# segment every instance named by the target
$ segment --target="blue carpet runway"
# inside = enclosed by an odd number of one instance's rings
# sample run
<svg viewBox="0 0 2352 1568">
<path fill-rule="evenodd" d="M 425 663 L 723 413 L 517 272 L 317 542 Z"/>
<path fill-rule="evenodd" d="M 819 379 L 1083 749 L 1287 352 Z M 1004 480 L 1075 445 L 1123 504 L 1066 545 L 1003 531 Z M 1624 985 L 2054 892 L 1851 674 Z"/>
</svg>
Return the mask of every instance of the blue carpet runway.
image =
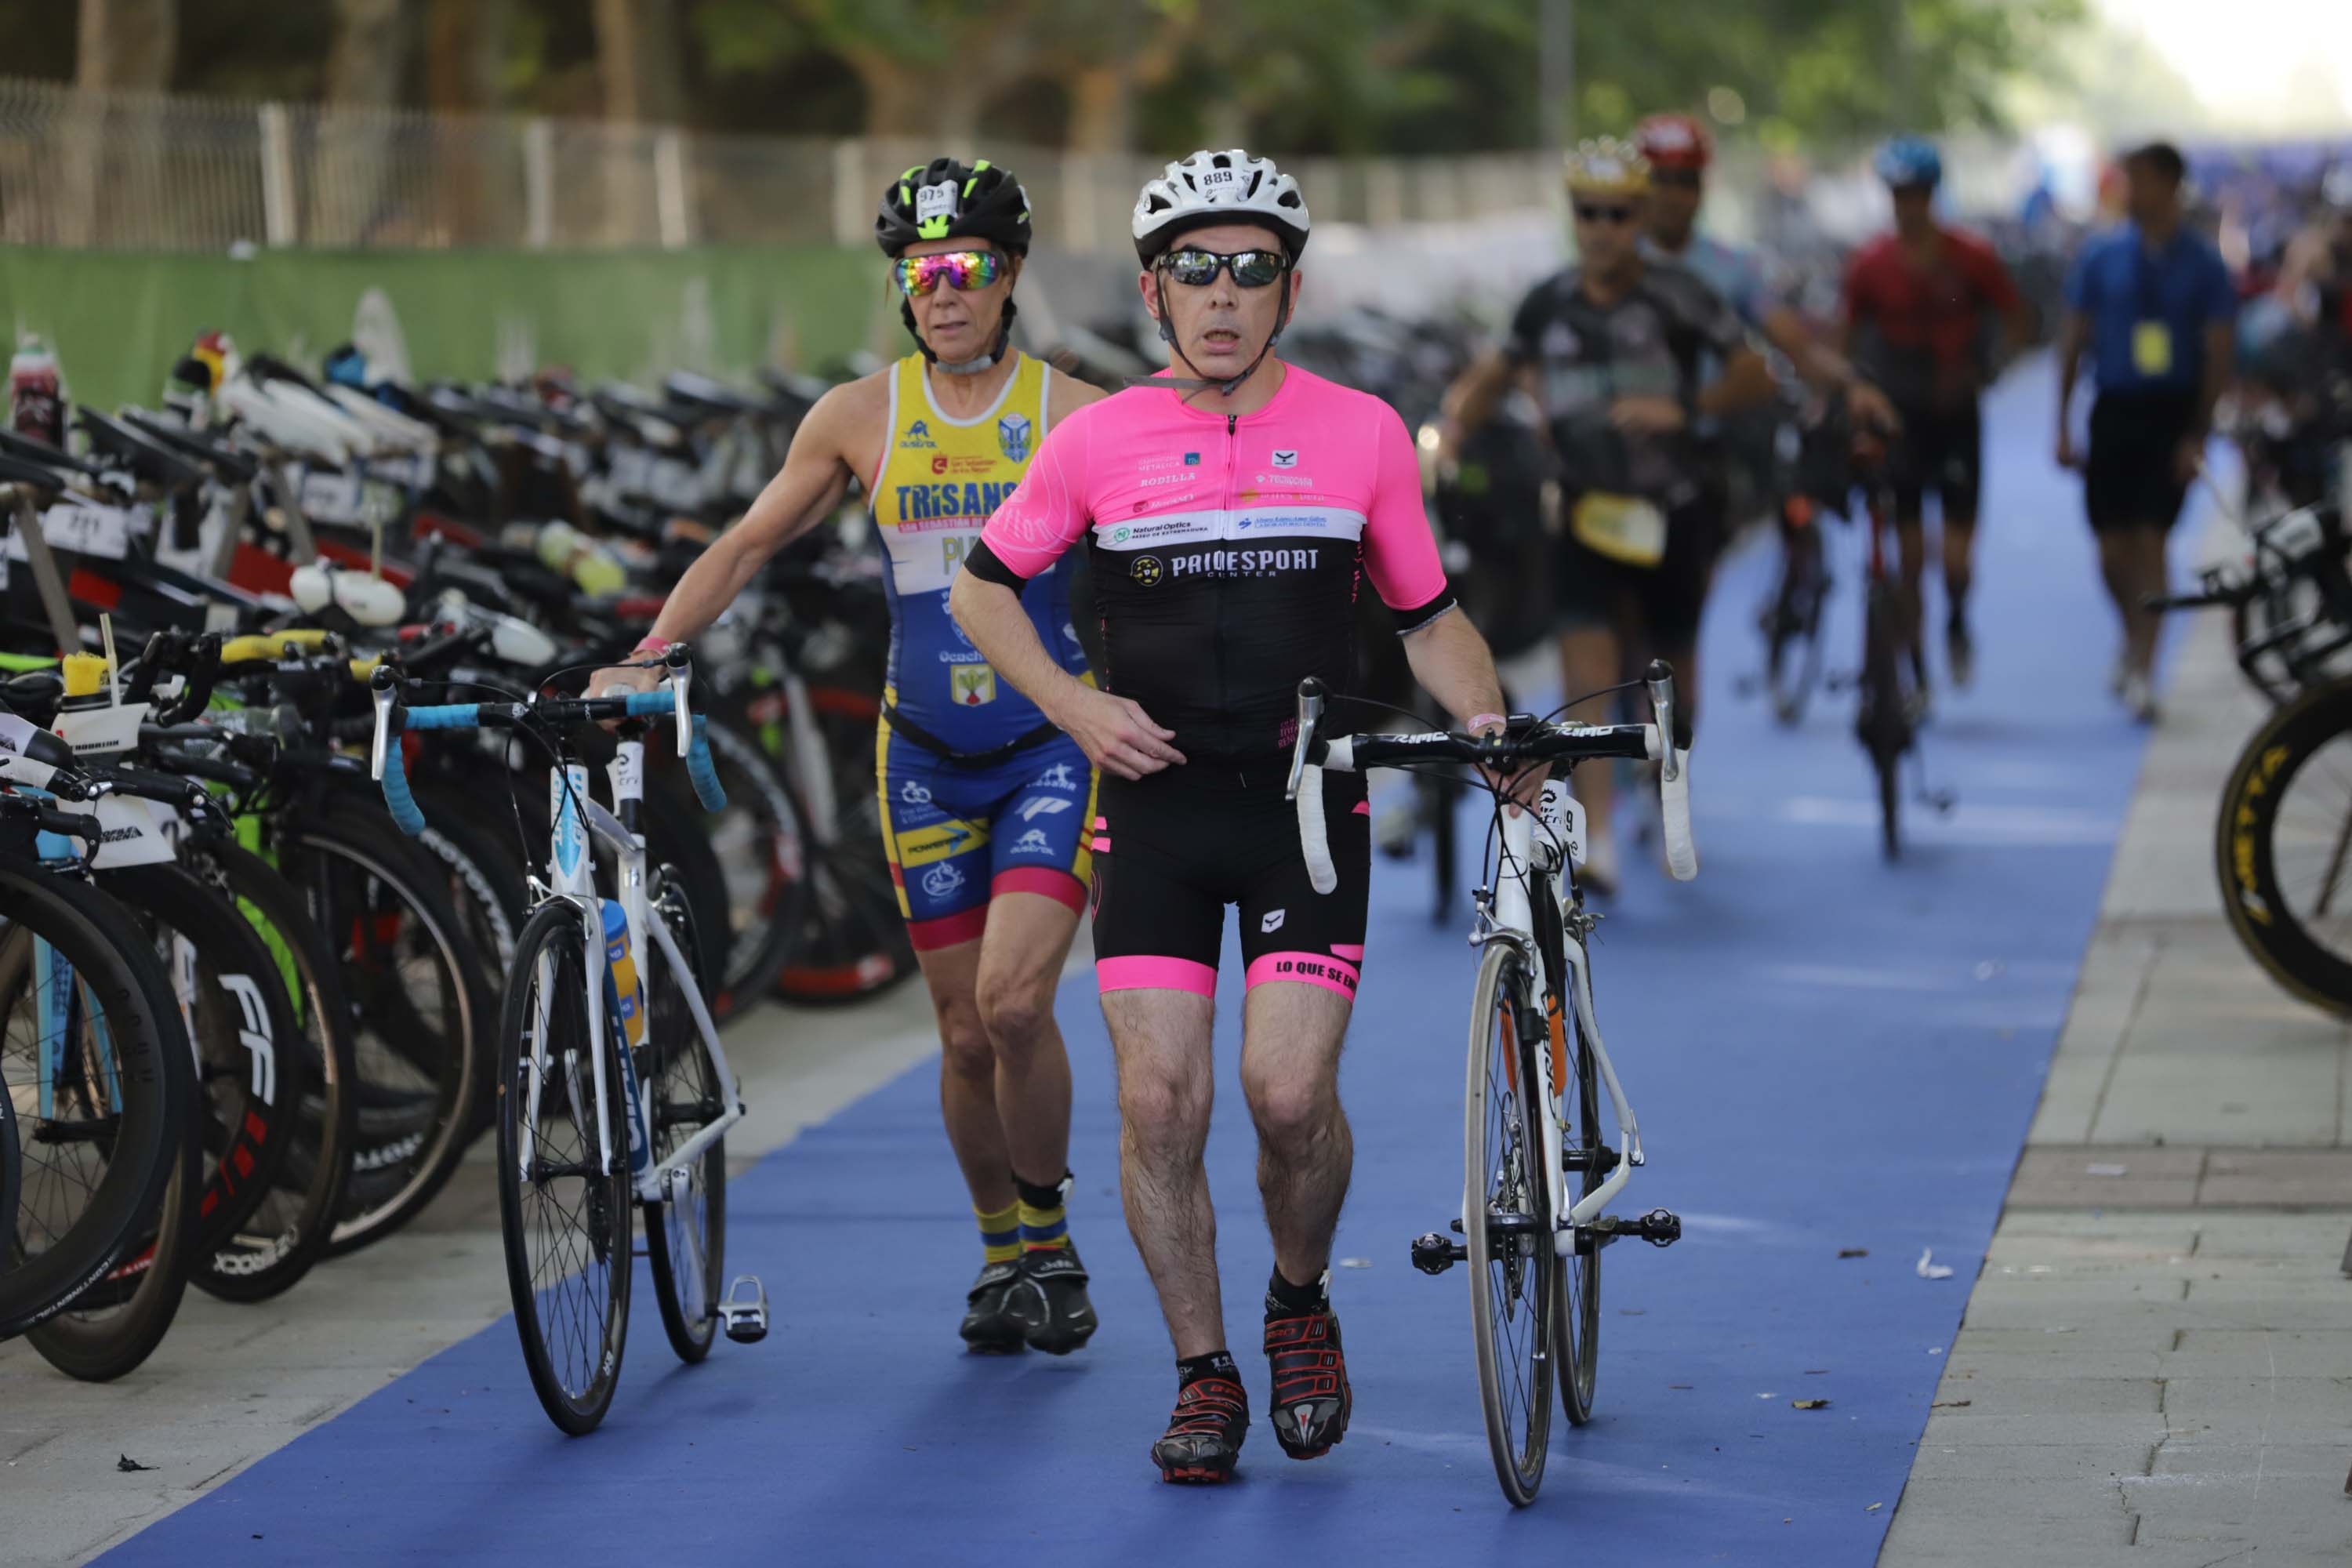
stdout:
<svg viewBox="0 0 2352 1568">
<path fill-rule="evenodd" d="M 1731 688 L 1759 659 L 1751 617 L 1772 563 L 1759 550 L 1726 565 L 1708 633 L 1707 710 L 1694 778 L 1703 877 L 1685 888 L 1636 863 L 1595 957 L 1601 1017 L 1651 1154 L 1620 1206 L 1676 1208 L 1688 1232 L 1672 1251 L 1620 1246 L 1606 1256 L 1598 1421 L 1557 1433 L 1538 1503 L 1517 1513 L 1497 1494 L 1478 1411 L 1465 1272 L 1429 1279 L 1408 1266 L 1407 1239 L 1452 1218 L 1460 1190 L 1464 1018 L 1474 955 L 1455 931 L 1428 928 L 1424 867 L 1382 865 L 1344 1089 L 1358 1140 L 1356 1182 L 1338 1238 L 1334 1292 L 1347 1328 L 1357 1413 L 1344 1446 L 1313 1465 L 1286 1461 L 1265 1426 L 1255 1307 L 1271 1261 L 1254 1189 L 1250 1131 L 1234 1073 L 1240 964 L 1228 952 L 1212 1174 L 1223 1225 L 1228 1321 L 1259 1413 L 1238 1484 L 1218 1492 L 1160 1487 L 1145 1457 L 1174 1394 L 1168 1342 L 1118 1212 L 1110 1059 L 1089 979 L 1061 994 L 1076 1086 L 1073 1221 L 1106 1328 L 1075 1358 L 967 1359 L 952 1333 L 977 1249 L 927 1065 L 871 1095 L 739 1178 L 730 1195 L 730 1262 L 762 1272 L 776 1297 L 777 1330 L 763 1347 L 720 1346 L 703 1368 L 676 1365 L 644 1290 L 618 1400 L 599 1436 L 567 1441 L 538 1411 L 507 1322 L 463 1342 L 110 1553 L 110 1563 L 437 1562 L 953 1563 L 1444 1563 L 1501 1562 L 1526 1551 L 1630 1563 L 1869 1564 L 1892 1514 L 2073 989 L 2142 747 L 2103 689 L 2114 638 L 2075 495 L 2044 457 L 2048 376 L 2019 376 L 1993 406 L 1977 690 L 1946 700 L 1927 741 L 1934 780 L 1961 798 L 1949 818 L 1915 817 L 1908 861 L 1881 864 L 1870 773 L 1850 732 L 1851 698 L 1824 695 L 1801 730 L 1782 732 Z M 1832 665 L 1854 647 L 1849 567 Z M 1956 1274 L 1934 1282 L 1914 1272 L 1926 1248 Z"/>
</svg>

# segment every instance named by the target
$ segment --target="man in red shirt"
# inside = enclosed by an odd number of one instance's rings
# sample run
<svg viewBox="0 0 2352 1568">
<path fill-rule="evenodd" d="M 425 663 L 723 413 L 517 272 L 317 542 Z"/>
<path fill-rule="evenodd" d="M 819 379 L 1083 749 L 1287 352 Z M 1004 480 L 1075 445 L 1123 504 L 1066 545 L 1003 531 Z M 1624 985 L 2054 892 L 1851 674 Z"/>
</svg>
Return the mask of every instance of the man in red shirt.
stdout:
<svg viewBox="0 0 2352 1568">
<path fill-rule="evenodd" d="M 1912 626 L 1914 659 L 1925 691 L 1922 600 L 1925 495 L 1932 488 L 1940 500 L 1942 567 L 1948 604 L 1947 647 L 1952 681 L 1964 688 L 1972 675 L 1972 645 L 1966 619 L 1981 471 L 1980 394 L 2008 350 L 2031 340 L 2032 316 L 1997 255 L 1981 239 L 1937 223 L 1932 208 L 1943 170 L 1935 146 L 1920 137 L 1901 137 L 1881 151 L 1875 167 L 1891 190 L 1895 227 L 1854 256 L 1845 279 L 1841 350 L 1890 398 L 1903 424 L 1894 477 L 1906 605 Z"/>
</svg>

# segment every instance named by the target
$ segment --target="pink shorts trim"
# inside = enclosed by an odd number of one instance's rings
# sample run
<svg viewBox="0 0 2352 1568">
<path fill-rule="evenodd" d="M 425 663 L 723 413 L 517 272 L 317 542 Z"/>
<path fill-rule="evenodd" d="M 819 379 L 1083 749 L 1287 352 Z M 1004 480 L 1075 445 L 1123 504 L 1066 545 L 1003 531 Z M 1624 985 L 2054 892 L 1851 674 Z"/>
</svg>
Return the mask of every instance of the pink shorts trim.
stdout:
<svg viewBox="0 0 2352 1568">
<path fill-rule="evenodd" d="M 1125 956 L 1097 959 L 1098 987 L 1103 992 L 1130 989 L 1161 989 L 1181 991 L 1214 997 L 1216 973 L 1215 966 L 1176 957 L 1154 956 Z"/>
<path fill-rule="evenodd" d="M 1245 978 L 1245 988 L 1269 983 L 1296 983 L 1319 985 L 1352 999 L 1360 982 L 1358 966 L 1342 958 L 1292 952 L 1264 953 L 1250 964 Z"/>
<path fill-rule="evenodd" d="M 1019 867 L 999 872 L 991 879 L 991 899 L 1008 893 L 1032 893 L 1050 898 L 1075 911 L 1083 912 L 1087 902 L 1087 890 L 1076 876 L 1065 870 L 1036 867 Z"/>
<path fill-rule="evenodd" d="M 1333 944 L 1331 951 L 1338 957 L 1360 966 L 1364 952 L 1364 945 L 1360 944 Z"/>
<path fill-rule="evenodd" d="M 918 952 L 930 952 L 979 939 L 983 934 L 988 909 L 982 904 L 950 915 L 929 920 L 908 921 L 910 942 Z"/>
<path fill-rule="evenodd" d="M 1352 809 L 1351 815 L 1370 815 L 1368 801 L 1359 801 Z"/>
</svg>

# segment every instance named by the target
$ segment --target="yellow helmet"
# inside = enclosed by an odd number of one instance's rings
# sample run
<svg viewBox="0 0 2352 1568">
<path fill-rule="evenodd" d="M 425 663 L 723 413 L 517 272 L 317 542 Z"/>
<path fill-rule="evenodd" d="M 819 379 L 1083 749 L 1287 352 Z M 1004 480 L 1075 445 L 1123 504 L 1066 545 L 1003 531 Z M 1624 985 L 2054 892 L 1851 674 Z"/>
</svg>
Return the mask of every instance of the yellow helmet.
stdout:
<svg viewBox="0 0 2352 1568">
<path fill-rule="evenodd" d="M 1565 156 L 1566 185 L 1570 194 L 1630 196 L 1645 195 L 1649 187 L 1649 163 L 1633 145 L 1612 137 L 1585 140 Z"/>
</svg>

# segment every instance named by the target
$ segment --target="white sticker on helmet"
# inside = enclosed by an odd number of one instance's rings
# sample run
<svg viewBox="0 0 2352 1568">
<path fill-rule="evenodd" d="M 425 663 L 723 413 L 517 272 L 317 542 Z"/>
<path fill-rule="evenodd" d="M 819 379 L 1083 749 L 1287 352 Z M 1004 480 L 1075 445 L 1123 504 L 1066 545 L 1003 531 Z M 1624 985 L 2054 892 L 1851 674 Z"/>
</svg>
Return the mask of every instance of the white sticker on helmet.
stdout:
<svg viewBox="0 0 2352 1568">
<path fill-rule="evenodd" d="M 932 184 L 919 187 L 916 193 L 916 215 L 919 222 L 927 222 L 938 216 L 953 216 L 957 210 L 957 185 L 951 181 Z"/>
<path fill-rule="evenodd" d="M 1235 190 L 1241 181 L 1239 172 L 1230 168 L 1211 168 L 1198 174 L 1195 178 L 1195 188 L 1205 197 L 1215 199 L 1223 195 Z"/>
</svg>

